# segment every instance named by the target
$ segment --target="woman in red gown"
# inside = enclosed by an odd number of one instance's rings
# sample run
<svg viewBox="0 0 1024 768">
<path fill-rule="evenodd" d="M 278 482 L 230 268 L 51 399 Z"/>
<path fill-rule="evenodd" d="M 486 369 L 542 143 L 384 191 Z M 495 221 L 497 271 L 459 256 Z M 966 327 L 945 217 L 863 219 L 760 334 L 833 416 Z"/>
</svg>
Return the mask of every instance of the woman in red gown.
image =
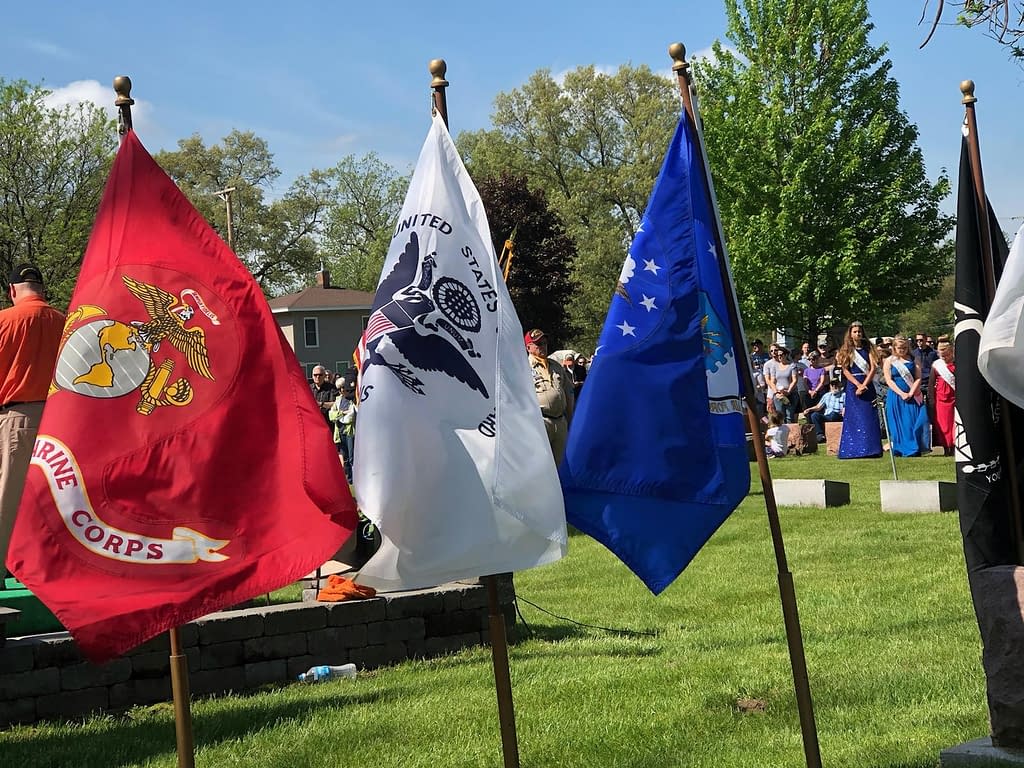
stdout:
<svg viewBox="0 0 1024 768">
<path fill-rule="evenodd" d="M 948 336 L 939 336 L 937 343 L 938 359 L 933 363 L 929 377 L 928 398 L 929 409 L 933 428 L 933 445 L 942 447 L 946 456 L 953 455 L 955 443 L 954 416 L 955 398 L 955 374 L 954 349 Z"/>
</svg>

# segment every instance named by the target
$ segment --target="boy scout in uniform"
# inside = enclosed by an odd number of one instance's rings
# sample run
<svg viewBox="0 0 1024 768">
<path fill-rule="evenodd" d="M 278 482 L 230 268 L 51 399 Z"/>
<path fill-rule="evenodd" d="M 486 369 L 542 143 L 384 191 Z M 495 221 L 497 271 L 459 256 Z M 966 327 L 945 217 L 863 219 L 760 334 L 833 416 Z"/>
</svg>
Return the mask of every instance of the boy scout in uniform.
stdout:
<svg viewBox="0 0 1024 768">
<path fill-rule="evenodd" d="M 529 354 L 529 360 L 534 379 L 536 394 L 543 418 L 552 452 L 556 465 L 560 464 L 565 452 L 568 430 L 574 407 L 574 392 L 573 383 L 563 366 L 547 356 L 547 339 L 542 330 L 534 329 L 525 334 L 524 340 Z"/>
</svg>

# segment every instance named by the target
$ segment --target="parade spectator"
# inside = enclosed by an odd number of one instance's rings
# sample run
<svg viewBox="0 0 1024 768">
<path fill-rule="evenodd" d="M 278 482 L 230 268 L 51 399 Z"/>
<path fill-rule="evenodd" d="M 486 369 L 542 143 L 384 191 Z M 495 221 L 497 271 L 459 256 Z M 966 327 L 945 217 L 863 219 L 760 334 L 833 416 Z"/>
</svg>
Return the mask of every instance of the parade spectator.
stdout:
<svg viewBox="0 0 1024 768">
<path fill-rule="evenodd" d="M 894 456 L 920 456 L 930 451 L 929 423 L 922 393 L 920 366 L 911 353 L 909 341 L 904 336 L 897 336 L 893 343 L 893 354 L 886 358 L 883 367 L 883 376 L 888 389 L 885 405 L 891 450 Z"/>
<path fill-rule="evenodd" d="M 927 386 L 930 379 L 931 366 L 938 357 L 937 353 L 929 342 L 930 337 L 923 333 L 917 332 L 914 337 L 915 343 L 915 347 L 912 351 L 913 360 L 920 366 L 921 375 L 924 388 L 924 395 L 927 396 Z"/>
<path fill-rule="evenodd" d="M 800 371 L 797 365 L 790 360 L 788 351 L 780 345 L 772 345 L 772 359 L 764 365 L 764 372 L 768 395 L 772 400 L 772 409 L 782 414 L 786 422 L 793 423 L 797 421 L 798 401 L 797 386 L 800 375 Z"/>
<path fill-rule="evenodd" d="M 927 399 L 933 431 L 934 444 L 941 446 L 945 456 L 953 455 L 955 446 L 954 412 L 956 391 L 955 378 L 954 347 L 947 335 L 938 337 L 937 350 L 938 358 L 932 364 L 929 384 L 927 388 Z"/>
<path fill-rule="evenodd" d="M 565 452 L 566 442 L 575 402 L 574 397 L 573 384 L 562 365 L 547 355 L 547 337 L 541 329 L 533 329 L 525 334 L 524 339 L 529 356 L 529 361 L 533 376 L 537 398 L 556 465 L 560 464 Z"/>
<path fill-rule="evenodd" d="M 767 414 L 767 387 L 764 375 L 763 366 L 771 358 L 764 352 L 762 339 L 754 339 L 751 345 L 751 352 L 750 356 L 752 377 L 754 387 L 755 405 L 759 421 L 763 421 Z"/>
<path fill-rule="evenodd" d="M 806 410 L 818 404 L 823 395 L 827 390 L 829 382 L 829 366 L 824 366 L 820 352 L 812 349 L 808 354 L 809 365 L 802 373 L 802 377 L 806 384 L 805 390 L 806 398 L 801 404 L 802 409 Z"/>
<path fill-rule="evenodd" d="M 814 426 L 817 434 L 817 440 L 819 444 L 826 442 L 825 422 L 842 422 L 845 406 L 845 395 L 841 381 L 832 381 L 829 386 L 829 391 L 824 394 L 816 405 L 807 409 L 803 413 L 811 422 Z"/>
<path fill-rule="evenodd" d="M 354 440 L 357 405 L 356 401 L 354 379 L 351 383 L 347 378 L 343 377 L 338 379 L 339 386 L 339 394 L 328 413 L 329 419 L 334 425 L 334 441 L 343 462 L 348 483 L 352 483 L 352 470 L 354 454 Z"/>
<path fill-rule="evenodd" d="M 41 271 L 31 264 L 20 264 L 9 275 L 7 295 L 14 306 L 0 312 L 0 575 L 6 572 L 5 561 L 44 405 L 52 378 L 65 320 L 64 315 L 46 302 Z"/>
<path fill-rule="evenodd" d="M 326 424 L 331 427 L 329 412 L 339 393 L 328 373 L 327 369 L 321 365 L 316 365 L 312 373 L 313 381 L 311 385 L 311 390 L 317 402 Z"/>
<path fill-rule="evenodd" d="M 785 456 L 788 449 L 788 439 L 789 429 L 788 425 L 784 424 L 780 413 L 774 412 L 769 417 L 769 425 L 765 435 L 765 447 L 768 458 L 775 458 Z"/>
<path fill-rule="evenodd" d="M 880 424 L 874 403 L 876 395 L 874 380 L 877 368 L 874 351 L 861 322 L 855 320 L 847 328 L 843 342 L 836 355 L 836 362 L 845 381 L 844 413 L 843 428 L 838 457 L 843 459 L 880 457 L 882 453 Z"/>
</svg>

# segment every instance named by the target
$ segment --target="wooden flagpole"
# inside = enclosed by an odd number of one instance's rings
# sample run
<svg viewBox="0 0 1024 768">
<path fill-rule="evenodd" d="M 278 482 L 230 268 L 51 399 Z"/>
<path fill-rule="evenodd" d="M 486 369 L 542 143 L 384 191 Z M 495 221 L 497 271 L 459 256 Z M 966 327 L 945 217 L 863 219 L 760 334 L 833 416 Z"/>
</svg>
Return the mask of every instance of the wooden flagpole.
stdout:
<svg viewBox="0 0 1024 768">
<path fill-rule="evenodd" d="M 727 261 L 724 238 L 703 139 L 703 134 L 684 46 L 679 42 L 668 46 L 687 118 L 697 140 L 704 168 L 707 198 L 715 219 L 714 233 L 723 288 L 726 294 L 734 348 L 745 391 L 746 410 L 758 466 L 777 565 L 779 587 L 807 768 L 821 768 L 821 759 L 804 652 L 793 579 L 788 567 L 779 517 L 760 422 L 756 414 L 753 380 L 732 277 Z"/>
<path fill-rule="evenodd" d="M 169 630 L 170 654 L 169 661 L 174 709 L 178 768 L 195 768 L 194 749 L 194 739 L 190 706 L 190 697 L 187 661 L 182 649 L 178 627 Z M 116 94 L 115 105 L 118 109 L 118 132 L 122 141 L 133 128 L 131 110 L 134 100 L 130 97 L 131 85 L 130 78 L 122 75 L 114 78 L 113 87 Z"/>
<path fill-rule="evenodd" d="M 518 744 L 508 658 L 508 651 L 505 620 L 499 604 L 497 580 L 495 574 L 480 577 L 487 589 L 489 608 L 489 628 L 504 764 L 504 768 L 519 768 Z M 433 59 L 428 64 L 429 73 L 433 76 L 431 82 L 433 107 L 440 115 L 446 126 L 449 126 L 446 93 L 449 83 L 446 79 L 446 62 L 442 59 Z"/>
<path fill-rule="evenodd" d="M 968 155 L 973 178 L 976 198 L 975 202 L 981 243 L 982 270 L 984 276 L 986 300 L 986 315 L 993 301 L 997 285 L 987 196 L 984 183 L 975 107 L 977 100 L 974 94 L 975 84 L 972 80 L 964 80 L 960 86 L 967 130 Z M 998 397 L 1002 437 L 1002 459 L 1003 473 L 1008 479 L 1016 551 L 1019 563 L 1024 565 L 1024 524 L 1022 520 L 1021 500 L 1018 473 L 1014 470 L 1017 466 L 1010 414 L 1010 403 L 997 392 Z"/>
</svg>

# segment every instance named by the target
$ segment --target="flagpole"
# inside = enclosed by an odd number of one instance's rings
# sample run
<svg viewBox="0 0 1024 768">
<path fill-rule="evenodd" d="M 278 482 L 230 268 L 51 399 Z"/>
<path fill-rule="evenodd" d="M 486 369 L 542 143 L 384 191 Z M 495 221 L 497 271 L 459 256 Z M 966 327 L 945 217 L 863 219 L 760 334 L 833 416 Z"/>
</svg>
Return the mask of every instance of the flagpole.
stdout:
<svg viewBox="0 0 1024 768">
<path fill-rule="evenodd" d="M 804 652 L 793 579 L 788 567 L 781 527 L 760 422 L 756 414 L 754 390 L 746 343 L 725 245 L 716 197 L 714 193 L 698 110 L 691 89 L 693 88 L 685 48 L 680 42 L 668 46 L 687 118 L 697 138 L 704 165 L 707 197 L 714 214 L 715 224 L 714 233 L 723 288 L 728 299 L 727 304 L 737 364 L 744 385 L 747 416 L 758 466 L 777 566 L 779 587 L 807 768 L 821 768 L 821 759 Z"/>
<path fill-rule="evenodd" d="M 187 660 L 183 653 L 178 628 L 169 629 L 170 653 L 169 661 L 174 709 L 178 768 L 194 768 L 194 739 L 190 706 L 190 696 Z M 131 106 L 135 103 L 130 94 L 132 84 L 129 77 L 122 75 L 114 78 L 113 85 L 116 94 L 115 105 L 118 110 L 118 132 L 122 141 L 133 128 Z"/>
<path fill-rule="evenodd" d="M 981 239 L 982 269 L 985 283 L 986 303 L 984 308 L 986 316 L 995 296 L 996 281 L 987 195 L 985 190 L 975 107 L 977 100 L 974 94 L 975 84 L 973 80 L 964 80 L 960 86 L 968 133 L 967 137 L 968 153 L 974 183 L 976 198 L 975 203 Z M 1017 466 L 1011 421 L 1008 417 L 1010 405 L 1001 394 L 995 393 L 998 398 L 1002 436 L 1003 475 L 1008 478 L 1008 482 L 1018 563 L 1024 564 L 1024 526 L 1022 522 L 1018 473 L 1012 470 Z"/>
<path fill-rule="evenodd" d="M 489 630 L 504 763 L 504 768 L 520 768 L 518 745 L 511 685 L 505 620 L 499 604 L 497 581 L 495 574 L 480 577 L 487 589 L 489 608 Z M 439 113 L 447 128 L 449 126 L 446 93 L 449 82 L 445 79 L 446 63 L 444 59 L 432 59 L 428 65 L 428 70 L 433 77 L 431 83 L 433 108 Z"/>
</svg>

